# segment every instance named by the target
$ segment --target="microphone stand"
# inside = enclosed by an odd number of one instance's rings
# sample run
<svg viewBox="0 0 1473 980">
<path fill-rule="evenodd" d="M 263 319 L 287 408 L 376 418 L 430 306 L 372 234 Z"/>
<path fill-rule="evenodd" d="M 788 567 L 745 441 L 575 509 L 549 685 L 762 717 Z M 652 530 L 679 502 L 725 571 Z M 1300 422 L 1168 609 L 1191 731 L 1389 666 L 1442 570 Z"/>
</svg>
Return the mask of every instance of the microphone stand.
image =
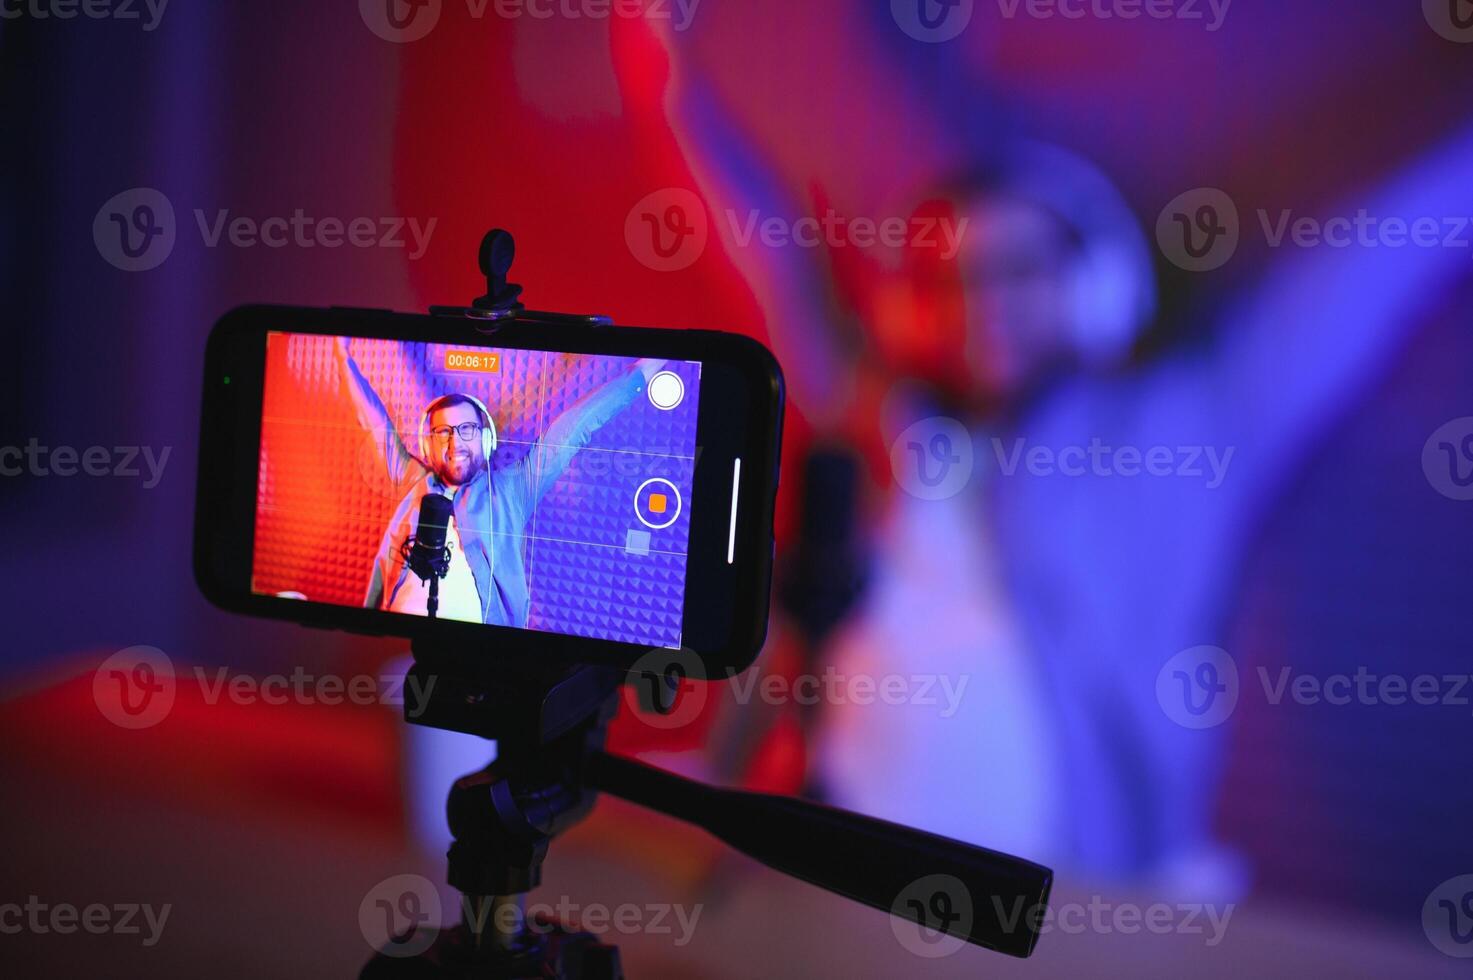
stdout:
<svg viewBox="0 0 1473 980">
<path fill-rule="evenodd" d="M 624 681 L 651 685 L 660 713 L 672 711 L 677 693 L 671 678 L 633 676 L 609 667 L 496 665 L 471 678 L 460 673 L 452 651 L 416 639 L 410 676 L 427 695 L 423 703 L 403 705 L 407 722 L 497 740 L 497 758 L 485 768 L 455 781 L 446 809 L 453 840 L 448 852 L 448 883 L 462 893 L 461 923 L 437 932 L 428 948 L 414 957 L 397 956 L 393 939 L 360 973 L 363 980 L 405 978 L 551 978 L 558 980 L 623 980 L 618 948 L 556 922 L 526 922 L 525 895 L 541 883 L 543 862 L 553 838 L 586 816 L 601 791 L 697 826 L 768 867 L 942 933 L 1008 955 L 1027 958 L 1035 948 L 1052 884 L 1052 870 L 1019 858 L 812 802 L 709 786 L 604 751 L 606 736 Z M 479 259 L 489 290 L 470 307 L 431 307 L 433 315 L 590 325 L 610 322 L 604 317 L 526 312 L 519 301 L 520 287 L 505 281 L 515 252 L 510 234 L 495 229 L 484 238 Z M 914 895 L 918 883 L 942 878 L 951 883 L 930 894 Z"/>
<path fill-rule="evenodd" d="M 451 557 L 449 540 L 438 552 L 428 553 L 415 537 L 404 542 L 401 553 L 411 573 L 427 584 L 428 591 L 426 607 L 428 619 L 436 619 L 439 605 L 439 581 L 448 574 Z"/>
</svg>

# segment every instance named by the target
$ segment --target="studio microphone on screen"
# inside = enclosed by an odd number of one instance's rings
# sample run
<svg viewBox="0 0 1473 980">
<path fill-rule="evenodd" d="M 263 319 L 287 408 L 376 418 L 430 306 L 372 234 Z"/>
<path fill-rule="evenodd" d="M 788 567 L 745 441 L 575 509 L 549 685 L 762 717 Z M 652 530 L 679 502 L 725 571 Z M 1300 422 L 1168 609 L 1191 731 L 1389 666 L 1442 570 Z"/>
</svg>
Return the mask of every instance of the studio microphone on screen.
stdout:
<svg viewBox="0 0 1473 980">
<path fill-rule="evenodd" d="M 429 586 L 427 613 L 429 618 L 434 618 L 438 608 L 438 581 L 448 573 L 450 561 L 450 551 L 447 545 L 448 528 L 453 512 L 452 500 L 437 493 L 426 493 L 421 501 L 417 533 L 407 540 L 402 548 L 402 554 L 411 571 Z"/>
</svg>

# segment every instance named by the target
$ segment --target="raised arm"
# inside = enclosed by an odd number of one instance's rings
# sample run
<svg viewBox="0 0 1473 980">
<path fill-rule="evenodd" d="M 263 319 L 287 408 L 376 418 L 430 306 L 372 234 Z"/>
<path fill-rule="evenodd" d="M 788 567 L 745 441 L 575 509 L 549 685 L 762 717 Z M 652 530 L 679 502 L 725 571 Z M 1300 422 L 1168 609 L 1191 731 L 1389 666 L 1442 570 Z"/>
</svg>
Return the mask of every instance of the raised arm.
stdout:
<svg viewBox="0 0 1473 980">
<path fill-rule="evenodd" d="M 1383 371 L 1426 306 L 1470 270 L 1467 217 L 1473 214 L 1473 128 L 1466 128 L 1381 184 L 1336 210 L 1353 224 L 1361 213 L 1383 224 L 1370 226 L 1369 236 L 1392 235 L 1403 244 L 1359 245 L 1360 230 L 1349 228 L 1350 247 L 1334 247 L 1327 237 L 1342 230 L 1326 225 L 1327 240 L 1308 250 L 1293 245 L 1291 217 L 1283 246 L 1284 259 L 1263 286 L 1223 319 L 1221 339 L 1210 366 L 1203 395 L 1212 399 L 1223 439 L 1240 445 L 1241 472 L 1260 485 L 1281 475 L 1319 431 L 1334 418 L 1352 396 Z M 1243 213 L 1244 235 L 1278 231 L 1282 215 Z M 1421 223 L 1424 245 L 1416 245 L 1412 236 Z M 1462 244 L 1445 242 L 1455 232 Z"/>
<path fill-rule="evenodd" d="M 533 508 L 567 469 L 577 454 L 600 428 L 635 401 L 645 390 L 650 378 L 666 363 L 660 359 L 644 358 L 637 362 L 635 369 L 624 377 L 608 383 L 584 397 L 554 420 L 542 437 L 529 472 L 531 503 Z"/>
<path fill-rule="evenodd" d="M 390 481 L 399 484 L 414 470 L 422 465 L 406 448 L 383 403 L 352 357 L 347 338 L 338 337 L 334 347 L 341 393 L 353 404 L 359 424 L 365 431 L 372 434 L 385 462 Z"/>
<path fill-rule="evenodd" d="M 849 403 L 858 349 L 857 334 L 846 330 L 832 295 L 831 279 L 819 249 L 765 247 L 749 219 L 755 214 L 760 220 L 778 216 L 794 221 L 807 215 L 702 81 L 683 65 L 669 100 L 672 129 L 710 210 L 710 224 L 732 262 L 753 291 L 763 314 L 769 339 L 784 368 L 788 390 L 796 406 L 821 430 L 838 425 Z"/>
</svg>

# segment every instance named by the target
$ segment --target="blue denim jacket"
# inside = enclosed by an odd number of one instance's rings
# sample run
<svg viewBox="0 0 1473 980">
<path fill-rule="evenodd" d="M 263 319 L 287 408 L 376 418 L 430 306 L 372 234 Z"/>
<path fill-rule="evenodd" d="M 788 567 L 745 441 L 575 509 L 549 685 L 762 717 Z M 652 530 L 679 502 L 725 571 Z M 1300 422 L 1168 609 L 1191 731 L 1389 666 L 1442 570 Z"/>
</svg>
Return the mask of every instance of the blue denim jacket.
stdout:
<svg viewBox="0 0 1473 980">
<path fill-rule="evenodd" d="M 525 457 L 501 467 L 489 466 L 454 494 L 454 516 L 462 548 L 478 589 L 485 624 L 525 627 L 529 618 L 530 596 L 523 550 L 529 519 L 540 501 L 598 429 L 629 405 L 645 390 L 646 379 L 639 369 L 592 392 L 557 418 Z M 420 503 L 425 493 L 447 491 L 433 471 L 407 449 L 383 404 L 354 361 L 348 359 L 348 385 L 361 426 L 379 436 L 390 479 L 397 485 L 412 479 L 412 485 L 396 509 L 381 542 L 363 604 L 369 608 L 384 608 L 409 573 L 400 549 L 418 526 Z"/>
</svg>

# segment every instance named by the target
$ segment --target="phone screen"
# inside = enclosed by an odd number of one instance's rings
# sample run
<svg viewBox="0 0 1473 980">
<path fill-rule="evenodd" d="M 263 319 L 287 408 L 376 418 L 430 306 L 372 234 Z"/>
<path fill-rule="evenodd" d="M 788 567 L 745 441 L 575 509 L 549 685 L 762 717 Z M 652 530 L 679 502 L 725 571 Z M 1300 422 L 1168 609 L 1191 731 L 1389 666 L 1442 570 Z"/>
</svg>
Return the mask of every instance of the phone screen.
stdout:
<svg viewBox="0 0 1473 980">
<path fill-rule="evenodd" d="M 271 331 L 267 336 L 251 589 L 260 594 L 426 617 L 434 579 L 437 617 L 666 648 L 681 646 L 702 363 Z M 443 515 L 444 549 L 416 549 L 427 538 L 421 512 Z M 441 560 L 426 576 L 423 556 L 430 550 Z M 430 495 L 450 501 L 425 505 Z"/>
</svg>

